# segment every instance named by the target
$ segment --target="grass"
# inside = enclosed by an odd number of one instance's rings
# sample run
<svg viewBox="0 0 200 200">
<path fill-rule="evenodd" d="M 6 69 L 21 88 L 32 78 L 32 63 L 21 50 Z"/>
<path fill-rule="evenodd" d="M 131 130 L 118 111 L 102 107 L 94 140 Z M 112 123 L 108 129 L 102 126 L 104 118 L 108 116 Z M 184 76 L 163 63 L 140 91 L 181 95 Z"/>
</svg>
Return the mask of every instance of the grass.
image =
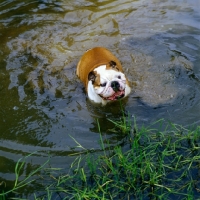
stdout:
<svg viewBox="0 0 200 200">
<path fill-rule="evenodd" d="M 161 131 L 150 127 L 144 127 L 138 128 L 134 119 L 132 126 L 130 118 L 123 115 L 122 120 L 113 122 L 119 134 L 123 134 L 125 142 L 121 145 L 117 145 L 113 148 L 105 148 L 103 139 L 100 133 L 100 142 L 102 151 L 99 153 L 92 153 L 77 142 L 78 147 L 83 149 L 85 153 L 77 156 L 67 174 L 61 174 L 62 171 L 55 172 L 53 169 L 49 171 L 48 177 L 52 177 L 51 184 L 43 186 L 43 194 L 35 193 L 34 199 L 75 199 L 75 200 L 88 199 L 140 199 L 144 200 L 155 199 L 182 199 L 190 200 L 195 199 L 200 199 L 200 127 L 187 129 L 181 126 L 173 124 L 168 124 L 165 129 Z M 27 178 L 21 182 L 18 182 L 18 175 L 22 167 L 18 163 L 16 167 L 16 182 L 14 190 L 25 185 L 25 183 L 29 184 Z M 156 123 L 162 124 L 162 120 Z M 99 133 L 101 131 L 99 126 Z M 1 196 L 6 195 L 2 193 Z"/>
<path fill-rule="evenodd" d="M 24 179 L 20 180 L 23 173 L 25 164 L 27 159 L 37 152 L 34 152 L 30 154 L 29 155 L 19 159 L 16 164 L 15 167 L 15 180 L 13 188 L 5 191 L 3 190 L 1 191 L 0 189 L 0 200 L 2 200 L 7 199 L 8 195 L 13 194 L 16 192 L 18 192 L 18 190 L 34 182 L 36 180 L 33 178 L 35 174 L 44 168 L 44 167 L 49 161 L 49 159 L 39 167 L 33 171 L 28 174 Z M 6 183 L 4 182 L 0 184 L 1 185 L 5 185 L 6 187 Z"/>
</svg>

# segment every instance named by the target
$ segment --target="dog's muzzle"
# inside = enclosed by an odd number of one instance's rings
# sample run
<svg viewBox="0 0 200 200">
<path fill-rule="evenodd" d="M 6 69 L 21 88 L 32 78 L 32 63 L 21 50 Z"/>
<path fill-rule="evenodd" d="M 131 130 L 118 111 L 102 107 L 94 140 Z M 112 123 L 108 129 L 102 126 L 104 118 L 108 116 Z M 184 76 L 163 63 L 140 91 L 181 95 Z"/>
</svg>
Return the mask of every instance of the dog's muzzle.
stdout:
<svg viewBox="0 0 200 200">
<path fill-rule="evenodd" d="M 110 100 L 112 101 L 120 99 L 124 97 L 125 95 L 125 88 L 124 90 L 120 90 L 120 86 L 119 82 L 115 81 L 112 81 L 111 83 L 111 87 L 115 93 L 111 96 L 109 97 L 104 97 L 101 95 L 99 96 L 105 100 Z"/>
</svg>

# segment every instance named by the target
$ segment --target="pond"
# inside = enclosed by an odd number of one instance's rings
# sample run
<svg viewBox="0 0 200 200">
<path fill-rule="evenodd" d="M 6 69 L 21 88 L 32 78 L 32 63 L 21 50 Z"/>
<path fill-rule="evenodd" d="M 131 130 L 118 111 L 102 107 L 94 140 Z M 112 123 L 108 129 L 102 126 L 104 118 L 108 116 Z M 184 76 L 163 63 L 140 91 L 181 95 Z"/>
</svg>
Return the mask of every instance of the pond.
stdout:
<svg viewBox="0 0 200 200">
<path fill-rule="evenodd" d="M 74 139 L 81 144 L 84 148 L 97 150 L 100 148 L 99 141 L 98 119 L 103 136 L 107 137 L 114 146 L 122 138 L 110 131 L 114 126 L 108 119 L 118 120 L 122 115 L 119 102 L 102 107 L 92 104 L 88 99 L 83 86 L 75 74 L 77 62 L 86 50 L 96 46 L 104 46 L 119 58 L 131 83 L 132 91 L 129 97 L 122 102 L 122 106 L 132 119 L 136 117 L 138 125 L 148 125 L 162 118 L 168 121 L 184 125 L 200 125 L 200 16 L 199 10 L 200 4 L 199 0 L 186 0 L 182 1 L 176 0 L 147 0 L 132 0 L 106 1 L 80 0 L 76 1 L 58 0 L 32 0 L 28 1 L 12 0 L 3 0 L 0 4 L 0 91 L 0 126 L 1 130 L 0 143 L 0 176 L 9 186 L 15 178 L 14 168 L 18 159 L 30 153 L 37 151 L 26 166 L 30 170 L 43 163 L 51 155 L 50 167 L 68 168 L 74 158 L 67 155 L 80 150 L 76 148 L 77 144 Z"/>
</svg>

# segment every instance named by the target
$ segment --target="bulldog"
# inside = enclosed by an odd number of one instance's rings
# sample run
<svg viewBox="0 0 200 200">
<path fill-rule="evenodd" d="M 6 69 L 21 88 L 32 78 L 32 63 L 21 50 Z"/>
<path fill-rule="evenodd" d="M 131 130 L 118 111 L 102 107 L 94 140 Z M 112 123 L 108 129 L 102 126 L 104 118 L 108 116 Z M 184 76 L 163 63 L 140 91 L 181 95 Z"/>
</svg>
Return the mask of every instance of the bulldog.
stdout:
<svg viewBox="0 0 200 200">
<path fill-rule="evenodd" d="M 84 84 L 87 93 L 90 100 L 94 101 L 96 103 L 101 103 L 105 105 L 109 102 L 115 101 L 121 99 L 125 97 L 130 93 L 131 89 L 128 80 L 123 72 L 122 66 L 120 62 L 110 51 L 105 48 L 101 47 L 96 47 L 85 52 L 78 63 L 76 73 L 77 75 Z"/>
</svg>

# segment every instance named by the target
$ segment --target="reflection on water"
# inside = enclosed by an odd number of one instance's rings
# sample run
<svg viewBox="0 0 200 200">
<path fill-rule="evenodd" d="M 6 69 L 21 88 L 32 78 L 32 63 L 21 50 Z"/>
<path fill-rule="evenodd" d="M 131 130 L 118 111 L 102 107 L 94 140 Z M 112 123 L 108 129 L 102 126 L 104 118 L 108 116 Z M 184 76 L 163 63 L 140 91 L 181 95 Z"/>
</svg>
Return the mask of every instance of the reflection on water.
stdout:
<svg viewBox="0 0 200 200">
<path fill-rule="evenodd" d="M 19 157 L 37 150 L 38 154 L 33 159 L 33 164 L 40 164 L 50 152 L 53 157 L 51 162 L 53 166 L 66 167 L 72 160 L 67 156 L 76 145 L 72 137 L 88 149 L 99 149 L 99 136 L 96 118 L 100 122 L 102 134 L 109 138 L 112 145 L 117 142 L 115 135 L 109 131 L 113 126 L 106 118 L 118 119 L 121 115 L 119 103 L 102 107 L 91 104 L 87 99 L 83 86 L 75 75 L 76 64 L 82 54 L 88 49 L 95 46 L 104 46 L 111 50 L 121 61 L 132 84 L 132 92 L 128 99 L 122 102 L 125 109 L 132 116 L 136 116 L 138 124 L 148 124 L 161 118 L 185 125 L 193 123 L 198 124 L 200 120 L 199 113 L 200 106 L 199 83 L 200 73 L 199 69 L 200 57 L 200 17 L 198 9 L 200 5 L 198 0 L 181 2 L 177 0 L 171 1 L 143 0 L 131 1 L 91 1 L 87 0 L 71 1 L 61 1 L 47 0 L 22 2 L 18 0 L 4 0 L 0 5 L 0 78 L 1 82 L 0 89 L 0 125 L 1 129 L 0 146 L 1 159 L 0 170 L 0 176 L 5 180 L 14 180 L 14 165 Z M 60 159 L 63 155 L 65 159 Z"/>
</svg>

